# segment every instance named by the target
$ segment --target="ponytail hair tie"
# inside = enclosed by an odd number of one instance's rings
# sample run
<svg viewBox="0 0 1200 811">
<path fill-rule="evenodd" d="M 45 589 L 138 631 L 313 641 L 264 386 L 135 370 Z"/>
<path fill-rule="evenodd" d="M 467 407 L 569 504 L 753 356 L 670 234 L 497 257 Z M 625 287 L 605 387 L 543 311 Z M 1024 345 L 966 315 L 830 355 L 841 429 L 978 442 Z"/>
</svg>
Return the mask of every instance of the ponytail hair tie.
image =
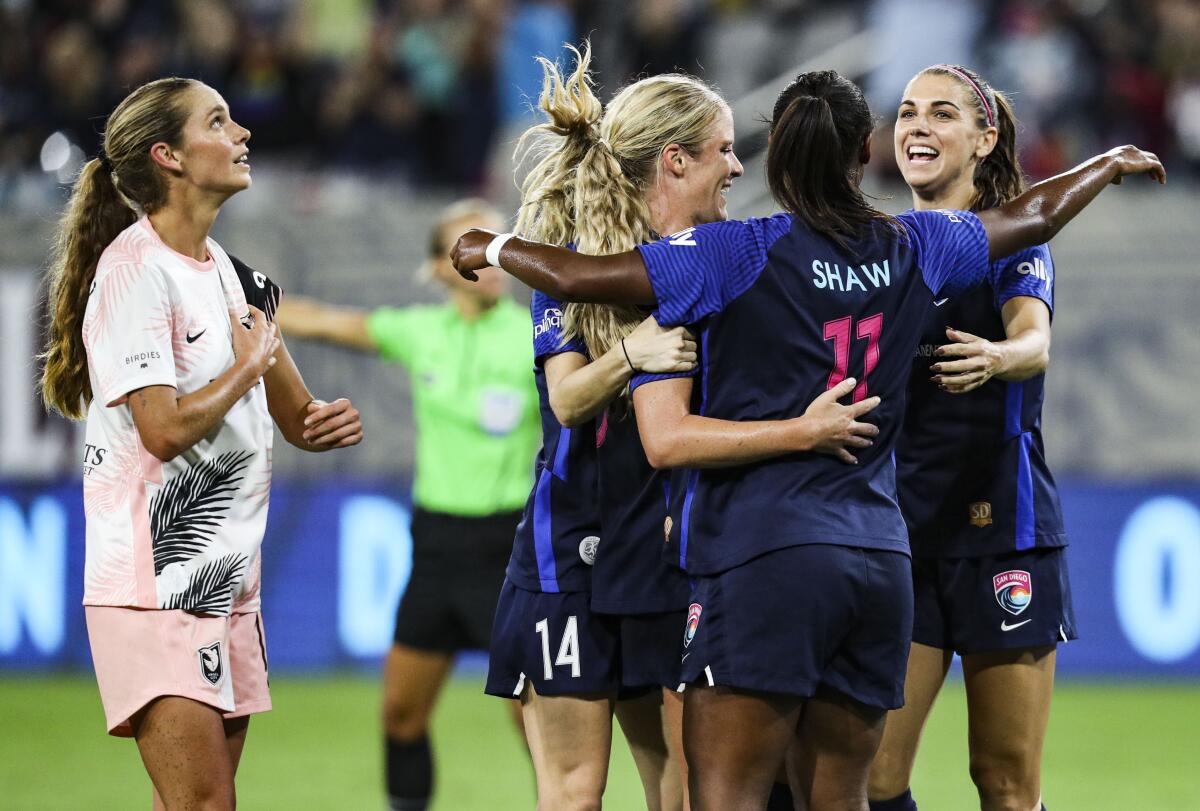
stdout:
<svg viewBox="0 0 1200 811">
<path fill-rule="evenodd" d="M 103 170 L 111 175 L 114 171 L 112 163 L 103 147 L 101 147 L 98 153 L 97 158 Z"/>
</svg>

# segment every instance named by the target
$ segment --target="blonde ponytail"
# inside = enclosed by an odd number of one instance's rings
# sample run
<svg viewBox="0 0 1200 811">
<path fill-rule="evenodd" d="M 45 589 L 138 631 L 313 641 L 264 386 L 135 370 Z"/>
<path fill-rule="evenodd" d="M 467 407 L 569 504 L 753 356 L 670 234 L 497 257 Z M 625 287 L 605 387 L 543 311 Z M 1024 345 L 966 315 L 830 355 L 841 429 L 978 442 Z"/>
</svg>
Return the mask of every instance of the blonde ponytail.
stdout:
<svg viewBox="0 0 1200 811">
<path fill-rule="evenodd" d="M 713 124 L 727 105 L 713 90 L 694 78 L 676 74 L 654 76 L 626 86 L 603 110 L 593 90 L 588 70 L 591 59 L 590 45 L 586 41 L 582 52 L 568 45 L 575 58 L 575 69 L 565 78 L 554 63 L 539 57 L 545 77 L 539 104 L 550 120 L 525 132 L 517 148 L 518 167 L 532 154 L 537 161 L 520 185 L 523 200 L 515 232 L 528 238 L 563 245 L 573 241 L 580 252 L 596 255 L 624 252 L 654 238 L 646 196 L 663 149 L 674 142 L 695 155 L 712 133 Z M 592 357 L 600 357 L 630 332 L 645 316 L 638 308 L 571 303 L 564 308 L 564 335 L 582 337 Z"/>
</svg>

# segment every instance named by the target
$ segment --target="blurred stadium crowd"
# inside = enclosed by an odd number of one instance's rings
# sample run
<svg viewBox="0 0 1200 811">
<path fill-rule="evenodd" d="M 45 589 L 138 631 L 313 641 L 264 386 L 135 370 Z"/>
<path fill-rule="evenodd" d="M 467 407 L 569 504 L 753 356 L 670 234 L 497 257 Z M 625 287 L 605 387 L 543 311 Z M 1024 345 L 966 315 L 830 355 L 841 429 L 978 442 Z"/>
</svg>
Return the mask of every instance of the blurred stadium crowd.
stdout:
<svg viewBox="0 0 1200 811">
<path fill-rule="evenodd" d="M 809 0 L 194 0 L 0 0 L 0 206 L 4 200 L 5 176 L 38 167 L 68 180 L 82 156 L 95 154 L 104 116 L 130 87 L 172 72 L 201 78 L 224 93 L 237 119 L 253 131 L 255 149 L 305 165 L 386 173 L 407 178 L 414 186 L 473 192 L 485 186 L 491 150 L 501 134 L 528 122 L 530 98 L 536 97 L 541 73 L 529 54 L 558 54 L 561 44 L 591 34 L 596 41 L 601 83 L 609 94 L 630 77 L 680 68 L 701 75 L 727 91 L 768 81 L 799 62 L 802 32 L 832 14 L 849 17 L 860 30 L 874 22 L 904 20 L 899 47 L 931 41 L 950 22 L 969 33 L 971 62 L 999 88 L 1015 91 L 1027 168 L 1034 177 L 1047 176 L 1100 147 L 1127 141 L 1155 150 L 1174 171 L 1200 171 L 1200 2 L 1193 0 L 863 0 L 831 4 Z M 894 101 L 876 111 L 886 118 Z"/>
</svg>

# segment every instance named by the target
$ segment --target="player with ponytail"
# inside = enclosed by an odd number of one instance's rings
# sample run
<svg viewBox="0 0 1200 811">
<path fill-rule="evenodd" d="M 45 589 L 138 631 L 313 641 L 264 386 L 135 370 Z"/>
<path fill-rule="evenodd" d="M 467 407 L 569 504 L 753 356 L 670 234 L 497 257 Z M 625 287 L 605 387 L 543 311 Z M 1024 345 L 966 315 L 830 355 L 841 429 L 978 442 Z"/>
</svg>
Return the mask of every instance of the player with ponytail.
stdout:
<svg viewBox="0 0 1200 811">
<path fill-rule="evenodd" d="M 915 613 L 903 708 L 891 713 L 871 775 L 871 808 L 877 811 L 916 811 L 908 785 L 922 730 L 955 653 L 962 655 L 968 705 L 971 772 L 983 808 L 1039 808 L 1040 762 L 1050 709 L 1057 644 L 1077 637 L 1064 549 L 1067 541 L 1054 479 L 1046 463 L 1041 432 L 1041 414 L 1054 304 L 1055 266 L 1048 246 L 1042 243 L 994 262 L 988 283 L 933 310 L 914 361 L 908 387 L 908 408 L 896 455 L 898 492 L 912 545 Z M 1017 155 L 1015 118 L 1009 100 L 968 67 L 942 64 L 923 69 L 908 83 L 895 123 L 896 160 L 912 191 L 914 209 L 989 210 L 1008 203 L 1027 188 Z"/>
<path fill-rule="evenodd" d="M 86 418 L 83 482 L 86 535 L 84 602 L 90 644 L 108 730 L 113 735 L 134 737 L 155 791 L 155 807 L 234 807 L 234 779 L 252 714 L 271 709 L 259 595 L 260 554 L 269 497 L 274 425 L 291 444 L 311 452 L 347 447 L 362 441 L 360 416 L 347 399 L 326 404 L 312 397 L 271 323 L 281 292 L 270 280 L 229 256 L 207 235 L 225 199 L 251 186 L 247 130 L 233 121 L 220 94 L 196 80 L 168 77 L 131 91 L 107 119 L 101 155 L 85 164 L 58 227 L 49 275 L 50 336 L 41 388 L 47 406 L 72 419 Z"/>
</svg>

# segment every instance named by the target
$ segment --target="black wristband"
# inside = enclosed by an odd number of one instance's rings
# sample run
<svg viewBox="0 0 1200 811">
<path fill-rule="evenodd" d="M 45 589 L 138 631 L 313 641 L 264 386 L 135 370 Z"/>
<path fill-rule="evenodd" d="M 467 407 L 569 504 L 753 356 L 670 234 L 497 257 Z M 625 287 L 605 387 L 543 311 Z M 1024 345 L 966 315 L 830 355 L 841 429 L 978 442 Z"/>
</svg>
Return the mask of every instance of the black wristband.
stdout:
<svg viewBox="0 0 1200 811">
<path fill-rule="evenodd" d="M 634 374 L 640 373 L 641 370 L 637 369 L 638 368 L 633 365 L 624 342 L 625 338 L 622 338 L 620 342 L 623 352 L 625 356 L 630 369 Z"/>
</svg>

